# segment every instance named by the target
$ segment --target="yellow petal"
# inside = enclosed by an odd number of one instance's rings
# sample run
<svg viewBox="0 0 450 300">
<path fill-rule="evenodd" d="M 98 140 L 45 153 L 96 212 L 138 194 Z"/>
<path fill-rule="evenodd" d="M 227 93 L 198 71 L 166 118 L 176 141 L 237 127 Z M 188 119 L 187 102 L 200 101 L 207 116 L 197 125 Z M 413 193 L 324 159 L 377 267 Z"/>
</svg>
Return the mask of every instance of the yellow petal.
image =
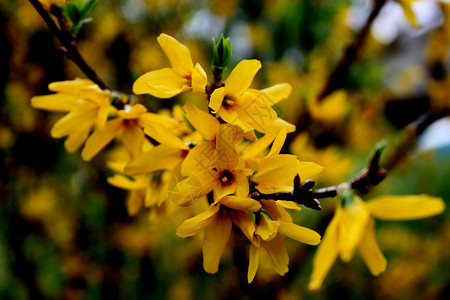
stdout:
<svg viewBox="0 0 450 300">
<path fill-rule="evenodd" d="M 252 218 L 245 212 L 241 211 L 230 210 L 229 213 L 231 217 L 234 224 L 239 227 L 246 237 L 253 243 L 254 239 L 255 225 Z"/>
<path fill-rule="evenodd" d="M 271 259 L 273 267 L 276 273 L 280 275 L 284 275 L 288 270 L 289 259 L 284 242 L 284 239 L 282 235 L 278 234 L 275 238 L 267 242 L 265 241 L 261 241 L 261 244 L 264 248 L 268 254 Z"/>
<path fill-rule="evenodd" d="M 169 147 L 181 149 L 188 150 L 189 148 L 181 139 L 176 136 L 164 126 L 158 123 L 152 123 L 154 124 L 149 124 L 144 130 L 145 133 L 160 143 Z"/>
<path fill-rule="evenodd" d="M 191 80 L 191 84 L 193 92 L 205 92 L 205 88 L 208 82 L 207 81 L 207 77 L 206 73 L 199 63 L 197 63 L 194 68 L 192 72 Z"/>
<path fill-rule="evenodd" d="M 364 233 L 365 233 L 370 216 L 370 214 L 366 206 L 359 197 L 355 196 L 353 203 L 338 208 L 341 212 L 341 217 L 339 227 L 339 236 L 340 256 L 343 262 L 349 262 L 352 258 L 356 249 L 360 242 Z"/>
<path fill-rule="evenodd" d="M 260 221 L 256 229 L 255 234 L 256 234 L 261 237 L 262 240 L 269 241 L 273 239 L 278 233 L 279 223 L 271 220 L 264 215 L 265 214 L 261 214 Z"/>
<path fill-rule="evenodd" d="M 182 155 L 182 150 L 170 147 L 163 145 L 159 145 L 142 154 L 135 159 L 129 162 L 125 168 L 125 172 L 130 175 L 135 175 L 149 173 L 159 170 L 167 169 L 171 169 L 175 168 L 179 164 L 180 164 L 183 158 Z"/>
<path fill-rule="evenodd" d="M 214 183 L 213 187 L 214 197 L 214 201 L 215 203 L 219 202 L 219 200 L 226 196 L 230 195 L 235 193 L 236 187 L 236 183 L 235 181 L 226 185 L 221 184 L 218 180 L 215 180 Z"/>
<path fill-rule="evenodd" d="M 86 141 L 85 145 L 81 153 L 83 160 L 90 160 L 110 142 L 115 138 L 122 126 L 122 119 L 118 118 L 107 122 L 103 130 L 95 130 L 92 134 Z"/>
<path fill-rule="evenodd" d="M 287 132 L 286 128 L 283 128 L 276 137 L 274 141 L 270 151 L 268 155 L 266 156 L 274 156 L 279 154 L 283 146 L 286 139 L 287 133 Z"/>
<path fill-rule="evenodd" d="M 146 188 L 148 184 L 148 180 L 140 179 L 135 179 L 133 180 L 123 175 L 117 174 L 112 177 L 107 178 L 107 182 L 112 185 L 119 188 L 124 189 L 133 190 L 137 190 Z"/>
<path fill-rule="evenodd" d="M 325 278 L 335 261 L 337 257 L 339 249 L 338 241 L 339 231 L 338 225 L 340 221 L 340 213 L 336 213 L 328 226 L 320 243 L 313 259 L 313 269 L 311 274 L 310 281 L 308 287 L 309 290 L 316 290 L 320 289 Z"/>
<path fill-rule="evenodd" d="M 91 110 L 92 106 L 90 105 L 85 105 L 79 108 L 72 111 L 62 118 L 56 122 L 51 130 L 51 134 L 53 138 L 58 138 L 69 135 L 71 132 L 76 131 L 80 129 L 80 127 L 87 128 L 85 127 L 90 127 L 94 124 L 96 116 L 96 111 L 92 109 Z"/>
<path fill-rule="evenodd" d="M 183 108 L 185 110 L 187 119 L 198 132 L 207 140 L 213 140 L 216 136 L 219 129 L 220 124 L 218 120 L 210 114 L 204 111 L 199 109 L 191 103 L 187 102 Z"/>
<path fill-rule="evenodd" d="M 298 173 L 300 169 L 300 164 L 295 155 L 279 155 L 275 156 L 267 157 L 261 159 L 258 173 L 253 176 L 252 179 L 257 184 L 257 188 L 264 193 L 271 193 L 286 189 L 286 187 L 292 187 L 294 178 Z"/>
<path fill-rule="evenodd" d="M 319 244 L 321 239 L 320 235 L 316 232 L 310 229 L 288 222 L 279 222 L 280 225 L 278 230 L 283 235 L 300 242 L 311 245 L 315 245 Z"/>
<path fill-rule="evenodd" d="M 243 60 L 235 67 L 228 77 L 225 84 L 226 93 L 232 95 L 236 97 L 242 95 L 249 87 L 255 75 L 261 67 L 261 63 L 257 60 Z"/>
<path fill-rule="evenodd" d="M 272 122 L 267 126 L 265 128 L 265 133 L 268 134 L 277 134 L 284 128 L 286 128 L 288 134 L 289 133 L 294 132 L 296 129 L 295 125 L 292 124 L 280 118 L 278 118 Z"/>
<path fill-rule="evenodd" d="M 63 112 L 64 111 L 69 111 L 78 107 L 83 100 L 80 100 L 77 96 L 65 94 L 61 93 L 56 94 L 39 96 L 36 96 L 31 99 L 31 105 L 35 108 L 58 112 L 59 111 Z"/>
<path fill-rule="evenodd" d="M 95 86 L 95 85 L 91 80 L 85 79 L 77 79 L 73 80 L 69 80 L 57 82 L 50 83 L 48 87 L 50 91 L 66 93 L 74 95 L 77 95 L 80 91 L 83 88 L 91 86 Z"/>
<path fill-rule="evenodd" d="M 155 97 L 162 98 L 170 98 L 184 91 L 189 90 L 188 83 L 187 79 L 182 77 L 172 69 L 166 68 L 162 69 L 149 72 L 143 75 L 136 80 L 133 85 L 133 92 L 136 94 L 149 94 Z"/>
<path fill-rule="evenodd" d="M 212 183 L 205 180 L 201 181 L 195 176 L 189 176 L 185 178 L 176 174 L 170 181 L 167 190 L 168 198 L 171 203 L 177 206 L 184 206 L 191 205 L 195 204 L 196 200 L 202 196 L 206 195 L 211 191 L 212 187 Z"/>
<path fill-rule="evenodd" d="M 260 252 L 259 248 L 252 244 L 250 248 L 249 257 L 249 263 L 247 279 L 248 279 L 248 283 L 251 283 L 253 280 L 256 274 L 258 268 L 259 262 Z"/>
<path fill-rule="evenodd" d="M 121 134 L 121 139 L 122 143 L 130 155 L 132 159 L 135 158 L 142 153 L 143 142 L 144 143 L 146 139 L 144 134 L 142 130 L 138 125 L 134 124 L 128 124 L 123 127 Z"/>
<path fill-rule="evenodd" d="M 297 211 L 301 210 L 301 206 L 295 202 L 291 201 L 283 200 L 277 200 L 276 203 L 281 206 L 287 209 L 297 210 Z"/>
<path fill-rule="evenodd" d="M 72 131 L 68 136 L 69 137 L 65 140 L 64 145 L 66 149 L 69 153 L 73 152 L 79 149 L 84 142 L 85 142 L 88 137 L 90 133 L 90 128 L 88 127 L 80 127 L 79 130 Z"/>
<path fill-rule="evenodd" d="M 281 83 L 283 84 L 278 84 L 268 88 L 263 89 L 260 91 L 264 93 L 267 95 L 271 98 L 272 105 L 277 103 L 282 100 L 287 98 L 290 94 L 292 90 L 292 86 L 290 84 L 286 83 Z"/>
<path fill-rule="evenodd" d="M 242 197 L 246 198 L 248 196 L 249 192 L 249 183 L 247 177 L 242 170 L 237 170 L 236 172 L 235 170 L 236 181 L 237 183 L 235 196 Z"/>
<path fill-rule="evenodd" d="M 103 130 L 108 118 L 108 116 L 110 109 L 112 106 L 106 105 L 104 106 L 100 106 L 97 110 L 97 114 L 96 118 L 95 123 L 97 129 Z"/>
<path fill-rule="evenodd" d="M 261 157 L 265 155 L 265 153 L 270 145 L 274 140 L 277 136 L 273 134 L 266 134 L 255 142 L 251 144 L 248 148 L 246 148 L 242 156 L 244 158 L 252 158 Z"/>
<path fill-rule="evenodd" d="M 246 94 L 240 97 L 239 100 L 238 105 L 236 105 L 232 108 L 238 113 L 239 117 L 253 128 L 261 132 L 266 133 L 266 129 L 277 119 L 277 114 L 275 110 L 271 107 L 270 99 L 264 94 L 260 93 L 257 98 L 250 94 Z"/>
<path fill-rule="evenodd" d="M 244 211 L 255 212 L 261 209 L 261 204 L 256 200 L 250 198 L 242 197 L 231 196 L 227 196 L 219 200 L 221 204 L 233 209 L 238 210 Z"/>
<path fill-rule="evenodd" d="M 140 211 L 143 206 L 144 202 L 144 195 L 140 192 L 136 190 L 131 190 L 127 198 L 126 203 L 127 211 L 130 216 L 134 216 L 135 215 Z"/>
<path fill-rule="evenodd" d="M 230 236 L 232 227 L 232 223 L 229 216 L 224 213 L 218 212 L 216 216 L 206 228 L 205 231 L 203 245 L 203 264 L 204 268 L 207 273 L 217 273 L 221 257 Z"/>
<path fill-rule="evenodd" d="M 138 118 L 142 115 L 147 112 L 147 111 L 146 107 L 140 104 L 136 104 L 132 106 L 126 106 L 126 110 L 120 110 L 117 112 L 120 117 L 120 118 L 129 120 Z"/>
<path fill-rule="evenodd" d="M 262 203 L 262 208 L 267 211 L 272 219 L 273 220 L 285 222 L 291 222 L 293 221 L 291 216 L 289 212 L 285 209 L 286 204 L 282 202 L 278 201 L 270 200 L 260 200 L 261 205 Z"/>
<path fill-rule="evenodd" d="M 215 174 L 212 170 L 213 166 L 213 160 L 215 152 L 214 143 L 208 141 L 199 144 L 189 151 L 182 164 L 181 173 L 186 176 L 191 174 L 195 174 L 200 173 L 205 174 L 212 178 L 215 178 Z"/>
<path fill-rule="evenodd" d="M 313 162 L 306 162 L 300 161 L 300 168 L 298 173 L 302 181 L 303 180 L 310 178 L 315 175 L 319 174 L 325 168 Z"/>
<path fill-rule="evenodd" d="M 218 112 L 221 107 L 225 94 L 225 89 L 224 87 L 220 87 L 220 88 L 215 89 L 213 93 L 211 94 L 209 106 L 212 110 L 214 113 Z"/>
<path fill-rule="evenodd" d="M 178 228 L 176 232 L 178 236 L 183 238 L 195 235 L 198 232 L 206 226 L 211 223 L 214 218 L 219 210 L 220 205 L 211 205 L 209 209 L 199 214 L 192 218 L 185 220 Z"/>
<path fill-rule="evenodd" d="M 166 34 L 161 34 L 157 39 L 158 42 L 165 54 L 169 60 L 172 67 L 180 76 L 190 76 L 193 68 L 193 63 L 189 49 L 184 45 L 179 42 L 174 38 Z"/>
<path fill-rule="evenodd" d="M 442 213 L 445 209 L 445 202 L 440 198 L 422 194 L 420 195 L 405 195 L 397 196 L 393 195 L 389 196 L 382 196 L 371 199 L 366 204 L 372 215 L 377 218 L 385 220 L 411 220 L 429 217 Z"/>
<path fill-rule="evenodd" d="M 359 245 L 359 250 L 364 260 L 370 271 L 373 276 L 377 276 L 384 272 L 387 265 L 387 261 L 380 249 L 376 240 L 375 233 L 374 219 L 372 217 L 368 224 L 367 229 Z"/>
</svg>

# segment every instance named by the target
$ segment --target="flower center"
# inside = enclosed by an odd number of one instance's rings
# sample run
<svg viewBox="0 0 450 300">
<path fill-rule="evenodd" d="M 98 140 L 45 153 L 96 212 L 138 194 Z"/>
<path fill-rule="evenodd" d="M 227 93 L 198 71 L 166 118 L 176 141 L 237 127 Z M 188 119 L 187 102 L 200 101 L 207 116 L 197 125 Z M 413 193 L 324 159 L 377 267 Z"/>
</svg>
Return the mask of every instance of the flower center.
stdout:
<svg viewBox="0 0 450 300">
<path fill-rule="evenodd" d="M 220 177 L 219 177 L 222 184 L 225 185 L 229 184 L 233 178 L 233 174 L 229 171 L 228 170 L 224 170 L 220 175 Z"/>
<path fill-rule="evenodd" d="M 234 104 L 235 106 L 235 102 L 236 102 L 234 97 L 229 95 L 227 95 L 224 97 L 224 101 L 222 103 L 223 107 L 226 108 L 231 108 Z"/>
</svg>

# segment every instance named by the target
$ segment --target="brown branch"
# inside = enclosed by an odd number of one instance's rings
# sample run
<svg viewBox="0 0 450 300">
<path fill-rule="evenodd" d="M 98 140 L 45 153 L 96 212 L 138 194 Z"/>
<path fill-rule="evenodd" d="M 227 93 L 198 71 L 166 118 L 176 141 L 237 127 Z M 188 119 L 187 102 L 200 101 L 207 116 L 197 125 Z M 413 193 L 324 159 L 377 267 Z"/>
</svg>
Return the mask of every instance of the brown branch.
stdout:
<svg viewBox="0 0 450 300">
<path fill-rule="evenodd" d="M 321 210 L 319 199 L 333 197 L 335 197 L 342 188 L 349 187 L 363 194 L 367 193 L 370 186 L 374 186 L 380 183 L 385 178 L 387 174 L 386 170 L 380 167 L 380 160 L 382 149 L 378 149 L 371 158 L 369 165 L 365 168 L 355 177 L 348 181 L 335 186 L 332 186 L 315 190 L 312 190 L 315 184 L 314 180 L 306 180 L 300 183 L 300 177 L 297 175 L 294 179 L 294 188 L 292 192 L 283 192 L 267 194 L 262 193 L 256 190 L 256 187 L 252 187 L 251 198 L 258 200 L 286 200 L 295 202 L 316 210 Z"/>
<path fill-rule="evenodd" d="M 29 0 L 36 10 L 46 23 L 51 31 L 57 38 L 61 43 L 65 49 L 64 51 L 69 59 L 71 59 L 88 78 L 99 86 L 102 90 L 112 90 L 107 84 L 87 63 L 80 54 L 73 38 L 69 33 L 61 30 L 56 24 L 51 17 L 38 0 Z"/>
<path fill-rule="evenodd" d="M 353 41 L 346 49 L 344 53 L 339 62 L 330 74 L 327 81 L 322 90 L 318 96 L 319 102 L 334 91 L 340 88 L 344 85 L 347 75 L 348 70 L 351 64 L 358 58 L 360 54 L 367 36 L 369 34 L 371 26 L 373 22 L 378 15 L 387 0 L 374 0 L 374 4 L 371 12 L 364 26 L 355 37 Z"/>
</svg>

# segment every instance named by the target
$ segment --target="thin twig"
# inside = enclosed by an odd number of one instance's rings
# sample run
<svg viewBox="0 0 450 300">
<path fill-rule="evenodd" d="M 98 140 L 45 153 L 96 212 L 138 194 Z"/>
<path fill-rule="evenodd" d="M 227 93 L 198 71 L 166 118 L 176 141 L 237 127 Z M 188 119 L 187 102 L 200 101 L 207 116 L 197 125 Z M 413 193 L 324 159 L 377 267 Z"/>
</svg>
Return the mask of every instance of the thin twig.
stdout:
<svg viewBox="0 0 450 300">
<path fill-rule="evenodd" d="M 112 90 L 107 84 L 87 63 L 83 58 L 79 52 L 74 40 L 70 34 L 66 34 L 59 28 L 51 17 L 38 0 L 28 0 L 34 7 L 46 23 L 51 31 L 57 38 L 61 43 L 65 49 L 65 52 L 68 58 L 72 60 L 87 77 L 92 81 L 98 85 L 101 89 L 106 90 Z"/>
<path fill-rule="evenodd" d="M 387 0 L 374 0 L 374 4 L 371 12 L 364 26 L 355 37 L 355 38 L 351 44 L 349 44 L 339 62 L 330 74 L 327 81 L 319 95 L 318 100 L 320 101 L 325 98 L 329 94 L 343 86 L 347 77 L 348 70 L 351 64 L 357 59 L 360 54 L 367 36 L 369 34 L 371 26 L 373 22 L 378 15 Z"/>
</svg>

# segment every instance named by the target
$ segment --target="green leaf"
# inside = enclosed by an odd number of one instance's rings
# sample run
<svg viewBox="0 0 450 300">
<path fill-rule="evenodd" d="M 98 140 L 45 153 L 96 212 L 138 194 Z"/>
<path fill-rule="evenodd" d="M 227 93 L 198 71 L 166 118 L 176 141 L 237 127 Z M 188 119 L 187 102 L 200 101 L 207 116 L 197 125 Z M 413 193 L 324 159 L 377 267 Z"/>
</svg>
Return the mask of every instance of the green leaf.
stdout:
<svg viewBox="0 0 450 300">
<path fill-rule="evenodd" d="M 97 5 L 99 1 L 100 0 L 87 0 L 82 10 L 81 9 L 81 14 L 82 18 L 85 18 L 91 14 Z"/>
</svg>

